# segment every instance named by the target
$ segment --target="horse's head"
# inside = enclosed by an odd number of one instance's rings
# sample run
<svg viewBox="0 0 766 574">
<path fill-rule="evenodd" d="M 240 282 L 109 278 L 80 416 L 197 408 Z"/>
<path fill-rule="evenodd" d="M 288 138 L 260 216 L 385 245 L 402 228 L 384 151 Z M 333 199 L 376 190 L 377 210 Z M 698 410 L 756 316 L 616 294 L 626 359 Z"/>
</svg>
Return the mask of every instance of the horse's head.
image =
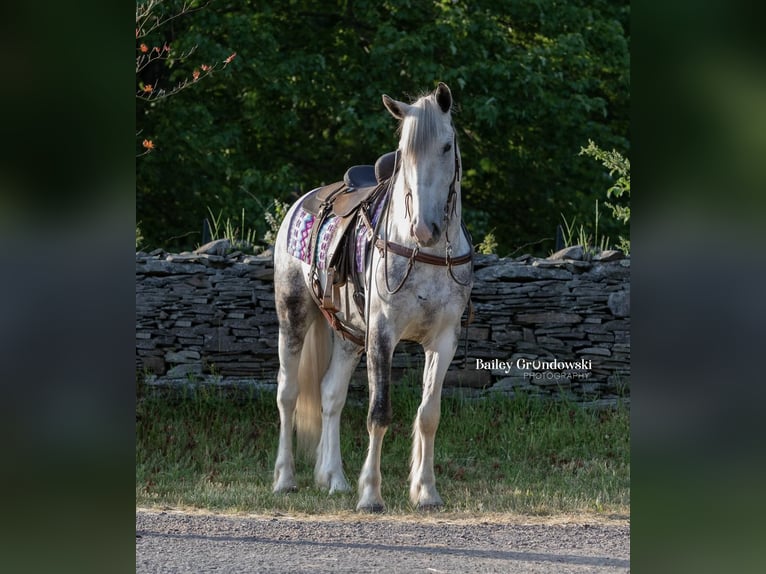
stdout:
<svg viewBox="0 0 766 574">
<path fill-rule="evenodd" d="M 440 240 L 448 222 L 452 199 L 450 194 L 458 179 L 458 160 L 457 144 L 451 120 L 452 94 L 446 84 L 440 83 L 433 93 L 422 97 L 412 104 L 407 104 L 383 95 L 383 103 L 390 113 L 401 122 L 401 136 L 399 145 L 401 164 L 399 178 L 403 178 L 406 205 L 411 224 L 410 232 L 419 245 L 426 247 L 434 245 Z"/>
</svg>

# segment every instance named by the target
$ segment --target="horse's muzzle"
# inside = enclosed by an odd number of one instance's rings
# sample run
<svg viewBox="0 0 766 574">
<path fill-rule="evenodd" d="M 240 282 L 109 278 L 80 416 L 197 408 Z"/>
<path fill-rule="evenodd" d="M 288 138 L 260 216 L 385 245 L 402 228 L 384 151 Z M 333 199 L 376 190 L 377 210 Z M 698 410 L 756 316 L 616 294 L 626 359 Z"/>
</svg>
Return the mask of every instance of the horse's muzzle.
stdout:
<svg viewBox="0 0 766 574">
<path fill-rule="evenodd" d="M 436 224 L 429 225 L 421 221 L 417 221 L 411 225 L 410 231 L 412 236 L 421 247 L 429 247 L 435 245 L 440 239 L 442 231 L 440 227 Z"/>
</svg>

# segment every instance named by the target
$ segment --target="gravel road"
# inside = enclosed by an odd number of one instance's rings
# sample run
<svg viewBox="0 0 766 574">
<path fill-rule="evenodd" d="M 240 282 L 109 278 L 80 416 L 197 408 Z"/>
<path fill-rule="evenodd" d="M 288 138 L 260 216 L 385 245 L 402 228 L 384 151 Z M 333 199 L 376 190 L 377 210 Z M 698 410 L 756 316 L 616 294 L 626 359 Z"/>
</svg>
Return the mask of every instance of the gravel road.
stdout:
<svg viewBox="0 0 766 574">
<path fill-rule="evenodd" d="M 356 572 L 379 573 L 480 573 L 511 572 L 538 573 L 629 572 L 630 528 L 626 520 L 587 523 L 562 519 L 534 521 L 516 517 L 463 520 L 428 516 L 398 517 L 349 515 L 345 516 L 296 518 L 287 516 L 230 516 L 141 509 L 136 513 L 136 573 L 187 573 L 198 572 L 237 573 L 345 573 Z"/>
</svg>

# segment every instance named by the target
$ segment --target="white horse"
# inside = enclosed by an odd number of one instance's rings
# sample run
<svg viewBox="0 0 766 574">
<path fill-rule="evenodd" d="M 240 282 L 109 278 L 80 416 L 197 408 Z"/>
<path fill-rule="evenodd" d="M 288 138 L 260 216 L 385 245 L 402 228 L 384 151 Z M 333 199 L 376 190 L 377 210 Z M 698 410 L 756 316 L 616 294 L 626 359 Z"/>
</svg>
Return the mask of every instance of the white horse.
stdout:
<svg viewBox="0 0 766 574">
<path fill-rule="evenodd" d="M 460 156 L 451 117 L 452 95 L 446 84 L 440 83 L 437 89 L 410 105 L 383 95 L 383 104 L 401 124 L 396 166 L 382 197 L 374 230 L 368 226 L 369 245 L 364 260 L 364 302 L 360 306 L 347 289 L 336 291 L 336 314 L 322 313 L 319 295 L 328 278 L 326 272 L 288 252 L 292 223 L 307 194 L 290 209 L 280 229 L 275 247 L 275 296 L 279 325 L 278 407 L 281 425 L 273 488 L 275 492 L 296 490 L 292 437 L 294 424 L 299 438 L 316 445 L 315 482 L 331 492 L 350 490 L 342 465 L 339 437 L 340 416 L 346 400 L 349 381 L 364 349 L 367 353 L 369 404 L 367 423 L 369 450 L 358 481 L 359 498 L 356 510 L 379 512 L 386 508 L 381 493 L 381 453 L 383 438 L 392 419 L 390 392 L 392 355 L 399 340 L 419 341 L 425 352 L 422 398 L 414 423 L 409 492 L 411 503 L 421 510 L 444 505 L 436 487 L 433 467 L 435 434 L 439 423 L 442 385 L 458 343 L 462 315 L 468 301 L 472 285 L 473 246 L 461 219 Z M 335 317 L 346 329 L 346 333 L 331 329 L 325 318 Z M 345 336 L 351 332 L 362 334 L 362 338 Z"/>
</svg>

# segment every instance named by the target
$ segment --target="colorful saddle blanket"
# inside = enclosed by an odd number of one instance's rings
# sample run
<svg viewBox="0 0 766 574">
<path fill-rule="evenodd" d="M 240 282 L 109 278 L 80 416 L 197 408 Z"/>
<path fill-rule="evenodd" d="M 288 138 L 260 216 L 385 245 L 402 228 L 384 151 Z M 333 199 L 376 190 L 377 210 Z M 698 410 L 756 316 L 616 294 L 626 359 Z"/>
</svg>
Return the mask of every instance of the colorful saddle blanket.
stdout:
<svg viewBox="0 0 766 574">
<path fill-rule="evenodd" d="M 317 216 L 300 206 L 293 215 L 288 242 L 288 252 L 293 256 L 310 265 L 312 259 L 311 246 L 311 237 L 314 225 L 317 224 Z M 333 254 L 329 252 L 332 245 L 337 245 L 336 236 L 338 232 L 339 216 L 331 215 L 321 223 L 316 242 L 316 250 L 314 254 L 318 269 L 327 270 Z M 359 220 L 354 225 L 353 234 L 355 246 L 354 253 L 356 272 L 362 272 L 364 268 L 364 259 L 368 244 L 367 227 Z M 383 194 L 371 208 L 371 222 L 374 227 L 379 219 L 383 204 Z"/>
</svg>

